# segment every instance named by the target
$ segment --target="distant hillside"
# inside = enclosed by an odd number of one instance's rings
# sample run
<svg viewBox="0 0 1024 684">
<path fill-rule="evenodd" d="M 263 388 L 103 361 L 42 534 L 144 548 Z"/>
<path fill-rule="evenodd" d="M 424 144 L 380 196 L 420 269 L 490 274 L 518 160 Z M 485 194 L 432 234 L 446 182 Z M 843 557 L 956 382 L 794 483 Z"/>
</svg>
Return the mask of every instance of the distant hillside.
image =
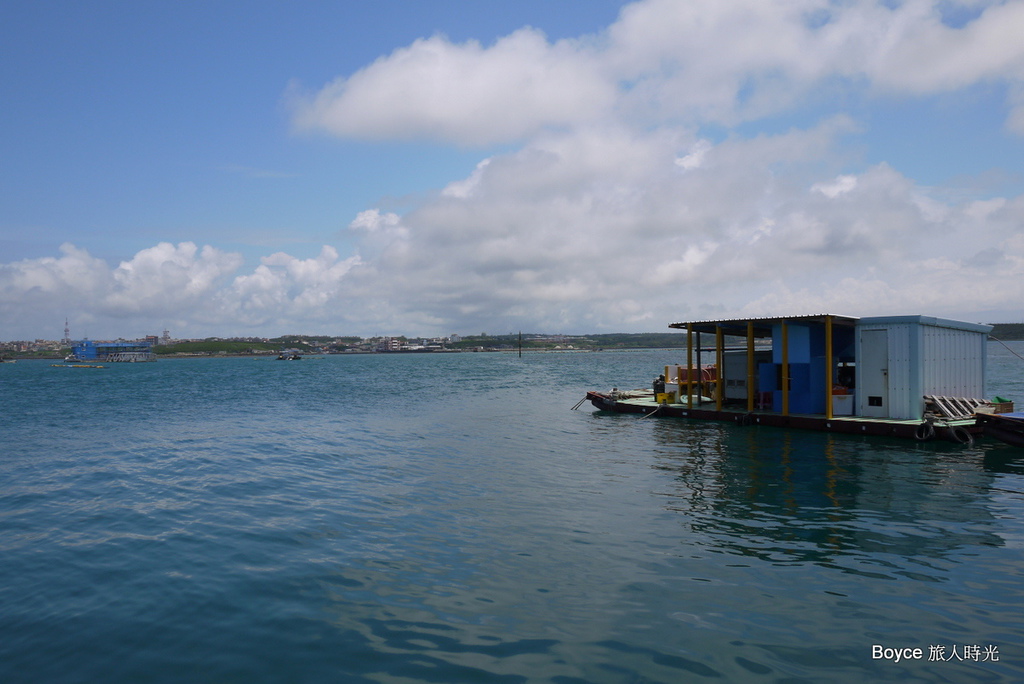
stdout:
<svg viewBox="0 0 1024 684">
<path fill-rule="evenodd" d="M 993 329 L 989 335 L 1003 341 L 1010 340 L 1024 340 L 1024 323 L 1001 323 L 999 324 L 993 324 Z"/>
<path fill-rule="evenodd" d="M 609 334 L 587 335 L 585 339 L 589 346 L 607 349 L 650 348 L 685 348 L 687 338 L 685 333 L 644 333 L 628 334 L 623 333 L 619 334 Z"/>
<path fill-rule="evenodd" d="M 218 340 L 204 340 L 206 341 L 178 342 L 173 344 L 154 346 L 153 351 L 158 355 L 183 354 L 250 354 L 262 352 L 267 353 L 280 349 L 278 345 L 257 342 Z"/>
<path fill-rule="evenodd" d="M 629 349 L 686 347 L 686 333 L 632 333 L 556 336 L 523 333 L 522 343 L 523 349 L 547 349 L 571 347 L 577 349 Z M 467 349 L 476 347 L 499 348 L 516 348 L 520 342 L 518 334 L 506 335 L 472 335 L 463 337 L 460 342 L 449 345 L 453 349 Z"/>
</svg>

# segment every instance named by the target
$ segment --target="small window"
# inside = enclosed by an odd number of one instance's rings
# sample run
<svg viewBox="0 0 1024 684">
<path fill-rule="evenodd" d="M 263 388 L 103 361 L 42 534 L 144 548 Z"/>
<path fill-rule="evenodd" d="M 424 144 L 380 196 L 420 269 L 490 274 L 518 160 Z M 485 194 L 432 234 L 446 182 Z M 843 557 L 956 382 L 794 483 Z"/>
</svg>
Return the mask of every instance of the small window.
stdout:
<svg viewBox="0 0 1024 684">
<path fill-rule="evenodd" d="M 868 406 L 879 407 L 883 406 L 883 400 L 881 396 L 868 396 Z"/>
</svg>

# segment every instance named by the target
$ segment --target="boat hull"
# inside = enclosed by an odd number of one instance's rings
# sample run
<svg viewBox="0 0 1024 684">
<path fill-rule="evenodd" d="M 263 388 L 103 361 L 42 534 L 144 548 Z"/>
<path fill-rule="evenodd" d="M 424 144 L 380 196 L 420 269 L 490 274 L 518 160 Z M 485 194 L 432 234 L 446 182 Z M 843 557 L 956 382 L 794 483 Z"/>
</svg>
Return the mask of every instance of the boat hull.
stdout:
<svg viewBox="0 0 1024 684">
<path fill-rule="evenodd" d="M 1015 447 L 1024 448 L 1024 413 L 1011 413 L 1009 414 L 978 414 L 978 422 L 982 429 L 985 436 L 993 438 Z"/>
</svg>

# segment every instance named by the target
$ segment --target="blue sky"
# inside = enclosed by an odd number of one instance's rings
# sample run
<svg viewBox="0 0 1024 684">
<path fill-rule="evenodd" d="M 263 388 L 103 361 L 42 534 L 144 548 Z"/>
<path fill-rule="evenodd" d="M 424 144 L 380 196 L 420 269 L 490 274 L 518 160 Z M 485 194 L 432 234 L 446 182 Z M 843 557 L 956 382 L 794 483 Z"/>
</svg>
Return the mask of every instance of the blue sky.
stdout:
<svg viewBox="0 0 1024 684">
<path fill-rule="evenodd" d="M 1024 1 L 828 0 L 641 2 L 391 2 L 368 3 L 174 2 L 3 3 L 0 16 L 0 339 L 57 338 L 67 316 L 74 334 L 100 338 L 152 334 L 166 328 L 179 337 L 283 334 L 425 335 L 522 330 L 554 332 L 657 331 L 678 320 L 740 315 L 921 313 L 983 321 L 1023 320 L 1024 311 L 1008 287 L 1024 269 Z"/>
</svg>

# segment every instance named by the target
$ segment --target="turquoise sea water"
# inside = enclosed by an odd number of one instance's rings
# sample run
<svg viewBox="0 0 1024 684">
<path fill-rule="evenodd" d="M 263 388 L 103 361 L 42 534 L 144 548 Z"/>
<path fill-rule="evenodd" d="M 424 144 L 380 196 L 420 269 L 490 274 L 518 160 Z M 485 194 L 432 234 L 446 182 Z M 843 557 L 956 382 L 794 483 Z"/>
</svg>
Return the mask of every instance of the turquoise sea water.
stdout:
<svg viewBox="0 0 1024 684">
<path fill-rule="evenodd" d="M 644 386 L 679 352 L 343 356 L 284 363 L 263 359 L 198 359 L 68 370 L 30 361 L 0 365 L 0 682 L 713 682 L 1024 681 L 1024 451 L 982 441 L 970 448 L 606 414 L 572 407 L 587 390 Z M 993 344 L 989 368 L 991 392 L 1024 402 L 1024 362 Z M 874 647 L 921 649 L 921 658 L 872 658 Z"/>
</svg>

